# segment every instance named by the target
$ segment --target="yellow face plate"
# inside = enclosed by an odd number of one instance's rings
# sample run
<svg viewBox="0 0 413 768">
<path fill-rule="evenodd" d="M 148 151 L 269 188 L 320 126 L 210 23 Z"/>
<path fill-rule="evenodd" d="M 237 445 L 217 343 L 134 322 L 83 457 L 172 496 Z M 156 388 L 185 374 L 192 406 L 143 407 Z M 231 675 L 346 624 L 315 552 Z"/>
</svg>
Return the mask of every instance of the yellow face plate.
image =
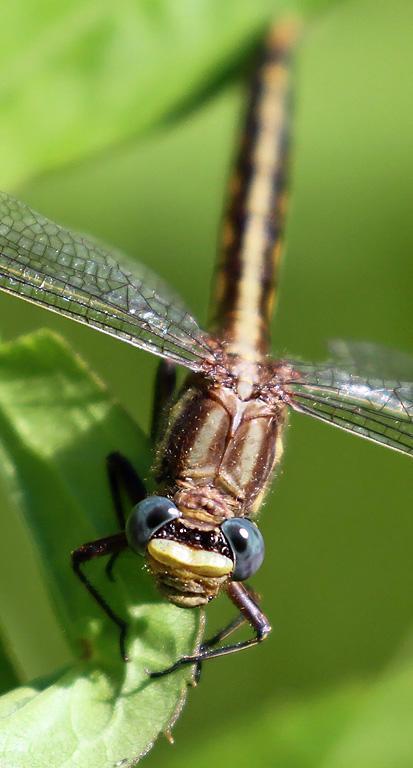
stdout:
<svg viewBox="0 0 413 768">
<path fill-rule="evenodd" d="M 148 545 L 148 553 L 156 560 L 162 564 L 172 567 L 186 568 L 194 573 L 202 576 L 215 577 L 227 575 L 233 571 L 233 564 L 232 560 L 221 554 L 200 549 L 196 549 L 188 545 L 171 540 L 165 539 L 152 539 Z"/>
</svg>

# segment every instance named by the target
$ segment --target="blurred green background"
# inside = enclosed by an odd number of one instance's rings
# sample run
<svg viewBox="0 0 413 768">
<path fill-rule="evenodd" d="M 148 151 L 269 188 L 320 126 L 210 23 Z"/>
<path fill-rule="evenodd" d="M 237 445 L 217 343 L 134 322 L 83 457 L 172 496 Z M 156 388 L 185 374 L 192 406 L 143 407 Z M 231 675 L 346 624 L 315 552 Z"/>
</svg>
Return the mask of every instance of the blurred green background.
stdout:
<svg viewBox="0 0 413 768">
<path fill-rule="evenodd" d="M 283 469 L 260 518 L 267 549 L 266 562 L 254 581 L 275 631 L 261 648 L 204 666 L 202 685 L 193 693 L 175 730 L 176 747 L 159 742 L 145 762 L 151 766 L 204 764 L 250 765 L 247 755 L 256 754 L 258 765 L 303 766 L 331 765 L 405 767 L 413 765 L 413 735 L 408 736 L 399 757 L 392 752 L 393 726 L 370 729 L 358 715 L 367 693 L 409 647 L 413 615 L 413 546 L 412 473 L 408 459 L 299 416 L 292 417 Z M 298 61 L 292 192 L 279 308 L 273 328 L 273 351 L 322 360 L 329 337 L 369 340 L 412 352 L 413 216 L 413 98 L 411 89 L 413 4 L 407 0 L 355 0 L 338 3 L 309 22 Z M 219 70 L 219 61 L 204 97 L 143 133 L 69 165 L 21 182 L 12 191 L 52 219 L 93 234 L 144 261 L 178 289 L 201 322 L 205 318 L 221 208 L 245 91 L 242 81 L 232 75 L 235 60 L 248 50 L 252 40 L 243 32 L 244 50 L 234 50 Z M 2 294 L 0 298 L 0 335 L 6 340 L 40 327 L 49 327 L 63 334 L 107 384 L 141 426 L 147 429 L 155 362 L 151 356 Z M 37 589 L 31 558 L 19 558 L 20 583 L 31 583 L 35 609 L 47 613 L 46 596 Z M 209 628 L 215 627 L 231 613 L 224 599 L 208 610 Z M 47 621 L 48 658 L 57 662 L 63 653 Z M 348 730 L 353 734 L 350 755 L 341 762 L 335 752 Z M 377 750 L 377 738 L 389 746 L 388 757 L 371 758 L 369 748 Z M 316 752 L 326 722 L 329 728 L 328 753 Z M 409 704 L 406 728 L 413 726 L 413 674 Z M 46 110 L 33 122 L 49 124 Z M 33 674 L 45 671 L 43 661 L 37 670 L 33 662 Z M 251 27 L 256 30 L 260 22 L 258 11 Z M 301 755 L 299 743 L 312 745 Z"/>
</svg>

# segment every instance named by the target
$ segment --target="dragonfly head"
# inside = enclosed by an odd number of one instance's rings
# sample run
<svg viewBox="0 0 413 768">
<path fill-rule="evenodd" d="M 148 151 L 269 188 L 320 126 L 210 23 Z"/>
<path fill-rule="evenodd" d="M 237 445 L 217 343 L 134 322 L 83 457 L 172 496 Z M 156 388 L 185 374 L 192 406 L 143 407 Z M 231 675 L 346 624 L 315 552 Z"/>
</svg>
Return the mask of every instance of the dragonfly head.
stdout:
<svg viewBox="0 0 413 768">
<path fill-rule="evenodd" d="M 185 517 L 169 498 L 158 496 L 150 496 L 135 506 L 127 522 L 126 531 L 129 546 L 139 554 L 145 556 L 161 590 L 170 601 L 182 607 L 193 607 L 205 604 L 215 597 L 228 580 L 243 580 L 249 578 L 261 565 L 264 555 L 264 544 L 257 526 L 247 519 L 233 518 L 225 520 L 221 525 L 205 524 Z"/>
</svg>

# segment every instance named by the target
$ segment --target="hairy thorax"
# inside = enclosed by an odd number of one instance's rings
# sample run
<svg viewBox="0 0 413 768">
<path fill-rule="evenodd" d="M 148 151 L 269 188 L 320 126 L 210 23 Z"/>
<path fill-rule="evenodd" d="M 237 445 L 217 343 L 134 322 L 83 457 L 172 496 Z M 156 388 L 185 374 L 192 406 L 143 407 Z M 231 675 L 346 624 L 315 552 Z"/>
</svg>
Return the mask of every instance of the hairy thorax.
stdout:
<svg viewBox="0 0 413 768">
<path fill-rule="evenodd" d="M 158 446 L 155 468 L 156 479 L 166 495 L 171 495 L 189 524 L 215 526 L 230 516 L 253 516 L 257 512 L 273 469 L 282 456 L 282 434 L 285 421 L 285 406 L 280 399 L 264 397 L 264 393 L 268 388 L 269 372 L 261 365 L 252 369 L 233 365 L 233 379 L 215 385 L 200 375 L 192 375 L 187 379 L 178 399 L 171 408 L 165 421 L 162 438 Z"/>
</svg>

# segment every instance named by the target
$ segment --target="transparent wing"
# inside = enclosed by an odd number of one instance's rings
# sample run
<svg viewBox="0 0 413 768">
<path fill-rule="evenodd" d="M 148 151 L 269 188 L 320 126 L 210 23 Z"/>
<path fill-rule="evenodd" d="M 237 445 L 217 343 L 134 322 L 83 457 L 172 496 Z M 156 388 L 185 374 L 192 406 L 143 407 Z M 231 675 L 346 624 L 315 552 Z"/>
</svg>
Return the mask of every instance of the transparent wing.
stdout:
<svg viewBox="0 0 413 768">
<path fill-rule="evenodd" d="M 41 216 L 22 203 L 4 193 L 0 193 L 0 289 L 86 324 L 136 346 L 173 360 L 193 370 L 200 370 L 202 361 L 212 357 L 205 335 L 180 301 L 158 277 L 141 265 L 127 258 L 115 250 L 107 250 L 98 242 L 67 230 Z"/>
<path fill-rule="evenodd" d="M 385 363 L 386 349 L 372 345 L 356 344 L 350 355 L 350 345 L 346 349 L 345 359 L 350 369 L 339 368 L 336 361 L 316 364 L 289 361 L 290 374 L 283 377 L 282 385 L 289 403 L 293 409 L 330 423 L 335 426 L 409 455 L 413 457 L 413 383 L 396 376 L 395 367 L 398 361 L 403 363 L 403 371 L 408 370 L 412 362 L 410 356 L 389 350 L 392 363 L 389 379 L 376 373 L 376 362 Z M 366 358 L 362 357 L 364 352 L 369 352 Z M 345 358 L 341 354 L 340 361 Z"/>
<path fill-rule="evenodd" d="M 328 345 L 331 356 L 337 366 L 361 375 L 386 376 L 387 379 L 402 379 L 406 381 L 413 381 L 413 356 L 405 352 L 369 342 L 344 340 L 331 340 Z"/>
</svg>

